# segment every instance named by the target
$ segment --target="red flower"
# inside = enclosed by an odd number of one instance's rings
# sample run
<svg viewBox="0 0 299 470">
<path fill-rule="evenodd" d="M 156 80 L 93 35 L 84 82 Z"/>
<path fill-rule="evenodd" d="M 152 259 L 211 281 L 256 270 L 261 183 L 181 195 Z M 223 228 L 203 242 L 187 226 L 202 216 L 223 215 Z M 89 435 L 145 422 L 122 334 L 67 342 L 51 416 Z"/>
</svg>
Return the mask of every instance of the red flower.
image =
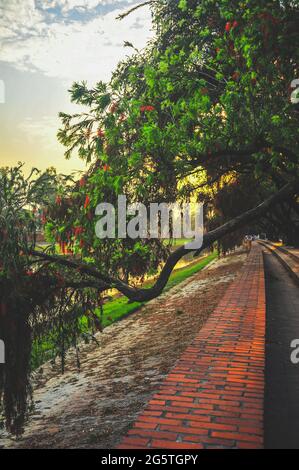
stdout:
<svg viewBox="0 0 299 470">
<path fill-rule="evenodd" d="M 106 135 L 105 134 L 103 130 L 102 129 L 98 129 L 97 132 L 97 137 L 102 138 Z"/>
<path fill-rule="evenodd" d="M 77 227 L 76 227 L 73 229 L 75 237 L 82 233 L 83 233 L 84 229 L 83 227 L 79 226 Z"/>
<path fill-rule="evenodd" d="M 106 163 L 103 167 L 103 170 L 106 171 L 110 170 L 112 168 L 107 164 Z"/>
<path fill-rule="evenodd" d="M 85 177 L 82 177 L 79 182 L 80 187 L 84 187 L 86 183 L 86 181 Z"/>
<path fill-rule="evenodd" d="M 232 26 L 230 22 L 227 22 L 225 27 L 225 31 L 228 32 L 230 32 Z"/>
<path fill-rule="evenodd" d="M 90 199 L 88 195 L 86 195 L 86 197 L 84 205 L 84 209 L 86 209 L 90 203 Z"/>
<path fill-rule="evenodd" d="M 63 254 L 67 253 L 66 252 L 66 243 L 64 242 L 60 242 L 60 249 Z"/>
<path fill-rule="evenodd" d="M 117 110 L 118 106 L 118 104 L 116 103 L 112 103 L 112 104 L 110 108 L 110 112 L 113 113 Z"/>
<path fill-rule="evenodd" d="M 200 89 L 201 94 L 205 95 L 208 94 L 208 88 L 205 87 Z"/>
<path fill-rule="evenodd" d="M 238 26 L 238 22 L 235 20 L 233 23 L 232 27 L 235 28 Z"/>
<path fill-rule="evenodd" d="M 238 73 L 237 71 L 233 73 L 232 78 L 235 82 L 236 81 L 238 80 L 240 76 L 239 71 Z"/>
<path fill-rule="evenodd" d="M 145 105 L 147 106 L 141 106 L 140 109 L 141 112 L 147 111 L 151 112 L 149 111 L 154 111 L 155 109 L 154 107 L 150 105 Z"/>
<path fill-rule="evenodd" d="M 55 201 L 57 205 L 61 205 L 62 201 L 62 200 L 61 196 L 57 196 L 56 199 L 56 201 Z"/>
</svg>

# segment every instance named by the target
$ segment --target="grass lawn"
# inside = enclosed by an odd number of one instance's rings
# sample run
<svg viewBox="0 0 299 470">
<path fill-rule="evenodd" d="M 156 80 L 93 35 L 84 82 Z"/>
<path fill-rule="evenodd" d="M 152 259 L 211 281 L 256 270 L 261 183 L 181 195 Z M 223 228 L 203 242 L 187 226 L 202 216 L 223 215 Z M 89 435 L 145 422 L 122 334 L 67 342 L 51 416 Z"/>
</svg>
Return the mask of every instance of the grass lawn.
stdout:
<svg viewBox="0 0 299 470">
<path fill-rule="evenodd" d="M 147 302 L 135 302 L 129 303 L 127 298 L 124 296 L 117 296 L 117 297 L 105 303 L 103 307 L 103 313 L 102 324 L 104 328 L 139 309 L 139 308 Z M 214 252 L 202 258 L 188 266 L 178 269 L 172 273 L 164 290 L 165 292 L 201 270 L 217 257 L 217 252 Z M 34 341 L 32 355 L 32 364 L 33 370 L 39 366 L 44 362 L 52 357 L 53 344 L 51 338 L 51 332 L 43 341 L 35 342 Z M 87 319 L 84 315 L 81 320 L 82 327 L 82 331 L 88 331 Z M 100 309 L 96 309 L 95 311 L 100 317 Z M 152 281 L 146 285 L 149 287 L 155 282 Z"/>
</svg>

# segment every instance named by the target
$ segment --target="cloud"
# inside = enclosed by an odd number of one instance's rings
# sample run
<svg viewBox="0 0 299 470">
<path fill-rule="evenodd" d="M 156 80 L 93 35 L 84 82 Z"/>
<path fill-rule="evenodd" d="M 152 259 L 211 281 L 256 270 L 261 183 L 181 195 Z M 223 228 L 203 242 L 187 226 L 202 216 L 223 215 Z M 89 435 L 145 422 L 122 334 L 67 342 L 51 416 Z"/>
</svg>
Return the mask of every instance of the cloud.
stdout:
<svg viewBox="0 0 299 470">
<path fill-rule="evenodd" d="M 99 80 L 108 80 L 117 63 L 128 54 L 128 50 L 122 47 L 124 41 L 130 41 L 138 48 L 143 48 L 150 36 L 151 19 L 149 9 L 145 7 L 133 13 L 121 21 L 115 19 L 117 15 L 138 2 L 131 0 L 46 0 L 41 1 L 27 0 L 13 0 L 3 3 L 0 12 L 0 35 L 2 46 L 0 52 L 0 60 L 4 61 L 23 71 L 40 71 L 51 77 L 57 77 L 66 82 L 85 79 L 93 83 Z"/>
<path fill-rule="evenodd" d="M 140 2 L 134 0 L 0 0 L 0 77 L 7 82 L 7 102 L 1 110 L 5 113 L 5 125 L 0 128 L 1 140 L 0 165 L 12 165 L 20 160 L 25 161 L 28 169 L 33 165 L 43 169 L 54 164 L 59 171 L 70 172 L 75 168 L 81 169 L 85 166 L 75 155 L 69 162 L 63 159 L 64 148 L 57 140 L 56 135 L 61 123 L 57 116 L 59 111 L 80 112 L 70 100 L 67 90 L 73 81 L 86 80 L 91 84 L 100 80 L 108 80 L 118 61 L 131 53 L 130 49 L 122 47 L 125 40 L 131 42 L 138 48 L 143 48 L 148 38 L 152 36 L 150 12 L 148 8 L 141 8 L 120 22 L 115 17 Z"/>
<path fill-rule="evenodd" d="M 59 145 L 56 138 L 57 130 L 60 124 L 58 117 L 48 116 L 43 116 L 39 121 L 33 120 L 35 119 L 29 117 L 24 120 L 18 125 L 18 129 L 20 133 L 22 139 L 26 138 L 28 142 L 32 144 L 37 139 L 42 145 L 44 150 L 51 150 L 56 149 Z"/>
<path fill-rule="evenodd" d="M 131 5 L 129 4 L 139 3 L 134 0 L 39 0 L 37 4 L 40 4 L 41 8 L 45 10 L 53 8 L 61 8 L 65 12 L 77 9 L 87 9 L 91 10 L 97 7 L 103 7 L 110 6 L 113 8 L 117 8 L 119 4 L 124 4 Z"/>
<path fill-rule="evenodd" d="M 62 1 L 55 2 L 63 6 L 62 7 L 63 11 L 69 11 L 75 9 L 92 9 L 98 6 L 114 6 L 121 3 L 125 3 L 121 0 L 101 0 L 103 1 L 97 0 L 60 0 Z M 133 3 L 133 1 L 127 1 L 128 4 Z"/>
</svg>

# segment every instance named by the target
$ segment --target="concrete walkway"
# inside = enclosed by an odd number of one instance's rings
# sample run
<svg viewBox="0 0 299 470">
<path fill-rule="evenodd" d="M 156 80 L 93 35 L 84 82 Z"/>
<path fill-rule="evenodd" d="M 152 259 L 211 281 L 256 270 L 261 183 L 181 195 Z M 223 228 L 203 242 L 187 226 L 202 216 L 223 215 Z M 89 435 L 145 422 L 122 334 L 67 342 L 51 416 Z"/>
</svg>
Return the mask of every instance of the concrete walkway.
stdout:
<svg viewBox="0 0 299 470">
<path fill-rule="evenodd" d="M 118 448 L 126 449 L 149 448 L 173 449 L 178 448 L 263 448 L 263 421 L 265 346 L 265 291 L 262 247 L 254 242 L 250 253 L 239 275 L 227 290 L 224 296 L 195 339 L 185 351 L 137 419 Z"/>
<path fill-rule="evenodd" d="M 265 403 L 265 448 L 294 448 L 299 449 L 299 364 L 293 364 L 290 359 L 292 350 L 290 346 L 292 340 L 299 339 L 299 288 L 276 257 L 266 250 L 264 256 L 266 279 L 267 317 L 266 340 L 266 380 Z"/>
</svg>

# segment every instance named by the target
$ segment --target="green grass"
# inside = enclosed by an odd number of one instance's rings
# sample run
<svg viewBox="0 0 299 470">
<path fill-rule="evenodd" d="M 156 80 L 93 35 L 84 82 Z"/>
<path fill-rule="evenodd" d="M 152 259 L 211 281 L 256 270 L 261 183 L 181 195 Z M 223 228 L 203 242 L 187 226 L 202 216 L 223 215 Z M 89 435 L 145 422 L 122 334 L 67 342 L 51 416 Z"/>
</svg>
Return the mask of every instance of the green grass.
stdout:
<svg viewBox="0 0 299 470">
<path fill-rule="evenodd" d="M 110 324 L 135 311 L 141 306 L 147 302 L 135 302 L 129 303 L 126 297 L 121 296 L 106 303 L 103 307 L 103 327 L 109 326 Z M 215 252 L 205 257 L 200 259 L 197 263 L 193 263 L 191 266 L 187 266 L 177 270 L 173 272 L 169 279 L 164 291 L 168 290 L 180 283 L 189 277 L 197 273 L 217 257 L 217 253 Z M 154 283 L 152 282 L 148 284 L 149 287 Z"/>
<path fill-rule="evenodd" d="M 102 326 L 104 328 L 138 310 L 138 309 L 147 302 L 135 302 L 129 303 L 128 299 L 124 296 L 117 296 L 104 304 L 103 309 Z M 172 273 L 164 290 L 164 292 L 170 289 L 201 270 L 217 257 L 217 252 L 213 252 L 213 253 L 202 258 L 197 262 L 185 267 L 178 269 Z M 52 357 L 53 344 L 51 340 L 51 332 L 41 341 L 33 343 L 32 364 L 33 370 L 39 366 L 44 362 Z M 83 315 L 79 323 L 82 325 L 82 331 L 87 331 L 87 318 Z M 147 283 L 147 287 L 153 286 L 154 281 Z M 99 317 L 100 315 L 100 309 L 96 309 L 95 311 Z"/>
</svg>

